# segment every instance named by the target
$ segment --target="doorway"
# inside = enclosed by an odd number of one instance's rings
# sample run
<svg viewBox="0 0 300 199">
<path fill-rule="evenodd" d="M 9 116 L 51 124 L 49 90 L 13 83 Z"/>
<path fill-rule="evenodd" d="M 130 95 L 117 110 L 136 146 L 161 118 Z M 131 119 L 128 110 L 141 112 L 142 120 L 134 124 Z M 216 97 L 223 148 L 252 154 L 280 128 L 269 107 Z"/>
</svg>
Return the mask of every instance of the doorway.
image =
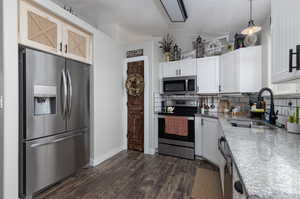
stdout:
<svg viewBox="0 0 300 199">
<path fill-rule="evenodd" d="M 126 84 L 127 90 L 127 130 L 127 146 L 128 150 L 134 150 L 144 152 L 144 84 L 143 86 L 144 80 L 144 61 L 136 61 L 127 63 L 127 80 Z"/>
</svg>

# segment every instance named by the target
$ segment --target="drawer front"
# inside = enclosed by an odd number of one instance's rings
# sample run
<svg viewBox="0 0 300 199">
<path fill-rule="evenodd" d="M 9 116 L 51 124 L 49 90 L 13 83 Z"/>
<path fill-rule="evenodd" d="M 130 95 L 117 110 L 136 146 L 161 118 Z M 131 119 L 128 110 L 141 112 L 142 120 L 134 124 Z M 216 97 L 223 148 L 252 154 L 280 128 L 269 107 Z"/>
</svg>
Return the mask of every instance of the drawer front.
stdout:
<svg viewBox="0 0 300 199">
<path fill-rule="evenodd" d="M 159 143 L 158 148 L 159 155 L 160 154 L 173 156 L 180 157 L 188 159 L 195 159 L 195 153 L 194 148 L 191 148 L 179 146 L 170 145 L 161 143 Z"/>
<path fill-rule="evenodd" d="M 88 163 L 89 156 L 88 141 L 88 133 L 84 132 L 80 132 L 76 133 L 69 133 L 62 136 L 58 136 L 51 138 L 42 139 L 39 141 L 33 141 L 26 144 L 26 194 L 30 195 L 40 190 L 69 176 Z"/>
</svg>

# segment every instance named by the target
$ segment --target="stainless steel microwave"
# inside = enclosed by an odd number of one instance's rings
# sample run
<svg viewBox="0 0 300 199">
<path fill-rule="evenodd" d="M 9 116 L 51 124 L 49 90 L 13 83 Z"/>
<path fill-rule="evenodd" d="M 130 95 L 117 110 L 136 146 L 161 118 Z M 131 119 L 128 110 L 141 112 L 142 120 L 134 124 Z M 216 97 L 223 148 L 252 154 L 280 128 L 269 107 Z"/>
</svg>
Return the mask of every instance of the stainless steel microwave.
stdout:
<svg viewBox="0 0 300 199">
<path fill-rule="evenodd" d="M 197 92 L 197 76 L 186 76 L 182 77 L 177 77 L 163 78 L 163 93 L 166 94 L 196 94 Z"/>
</svg>

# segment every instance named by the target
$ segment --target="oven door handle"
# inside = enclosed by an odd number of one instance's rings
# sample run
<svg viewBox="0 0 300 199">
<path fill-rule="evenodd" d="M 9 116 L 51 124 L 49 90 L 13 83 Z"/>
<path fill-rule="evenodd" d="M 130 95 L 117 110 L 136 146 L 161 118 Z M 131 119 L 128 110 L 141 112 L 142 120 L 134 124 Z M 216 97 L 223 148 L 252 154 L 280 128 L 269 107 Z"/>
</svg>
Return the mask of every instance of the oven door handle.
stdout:
<svg viewBox="0 0 300 199">
<path fill-rule="evenodd" d="M 194 119 L 196 118 L 192 117 L 178 116 L 179 117 L 184 117 L 188 119 L 186 120 L 196 120 Z M 162 118 L 164 119 L 169 116 L 165 116 L 159 115 L 158 118 Z M 173 117 L 177 117 L 175 116 L 170 116 Z"/>
<path fill-rule="evenodd" d="M 229 156 L 225 154 L 225 153 L 222 148 L 222 143 L 225 142 L 226 142 L 226 138 L 223 136 L 219 138 L 218 143 L 218 148 L 220 152 L 224 158 L 226 160 Z"/>
</svg>

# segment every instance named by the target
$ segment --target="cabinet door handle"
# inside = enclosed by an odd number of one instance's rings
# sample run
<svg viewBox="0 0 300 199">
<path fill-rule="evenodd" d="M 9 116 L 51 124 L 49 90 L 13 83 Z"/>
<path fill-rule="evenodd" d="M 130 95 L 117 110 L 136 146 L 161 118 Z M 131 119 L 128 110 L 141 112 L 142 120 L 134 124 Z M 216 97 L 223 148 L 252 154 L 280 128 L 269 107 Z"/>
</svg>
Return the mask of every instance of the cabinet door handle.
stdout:
<svg viewBox="0 0 300 199">
<path fill-rule="evenodd" d="M 244 193 L 242 183 L 240 181 L 236 181 L 234 184 L 234 187 L 236 191 L 237 192 L 241 194 L 243 194 Z"/>
<path fill-rule="evenodd" d="M 63 47 L 62 42 L 60 42 L 60 50 L 62 53 L 62 49 Z"/>
<path fill-rule="evenodd" d="M 219 92 L 221 92 L 221 85 L 219 85 Z"/>
<path fill-rule="evenodd" d="M 179 71 L 181 77 L 181 69 L 179 69 L 180 73 Z"/>
<path fill-rule="evenodd" d="M 204 124 L 204 120 L 202 118 L 201 120 L 201 126 L 205 125 Z"/>
<path fill-rule="evenodd" d="M 293 49 L 290 49 L 289 52 L 289 72 L 291 72 L 294 70 L 292 69 L 300 70 L 300 45 L 297 45 L 296 48 L 296 52 L 293 52 Z M 296 66 L 293 65 L 293 56 L 296 55 Z"/>
<path fill-rule="evenodd" d="M 65 48 L 65 53 L 68 53 L 68 45 L 66 43 Z"/>
</svg>

